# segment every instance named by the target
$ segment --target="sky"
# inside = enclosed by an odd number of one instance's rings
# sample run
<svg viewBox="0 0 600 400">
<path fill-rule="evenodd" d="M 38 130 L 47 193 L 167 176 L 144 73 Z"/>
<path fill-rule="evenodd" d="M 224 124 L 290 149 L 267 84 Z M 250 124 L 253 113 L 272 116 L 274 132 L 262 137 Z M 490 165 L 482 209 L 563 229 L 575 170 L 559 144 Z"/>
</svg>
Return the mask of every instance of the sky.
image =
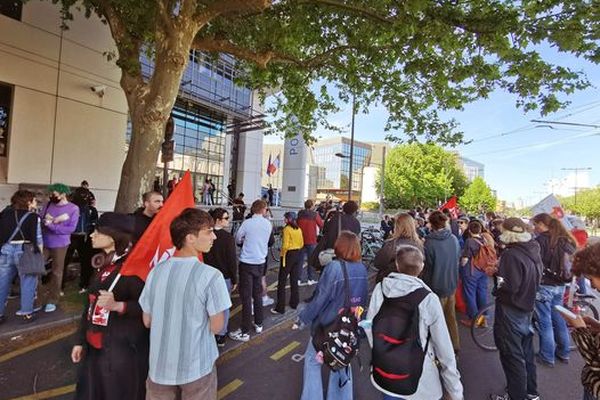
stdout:
<svg viewBox="0 0 600 400">
<path fill-rule="evenodd" d="M 526 113 L 515 107 L 516 97 L 500 90 L 493 93 L 489 98 L 466 105 L 463 111 L 447 112 L 445 116 L 456 119 L 470 144 L 458 146 L 456 150 L 463 156 L 485 164 L 485 179 L 489 186 L 496 191 L 500 199 L 521 206 L 534 204 L 553 191 L 565 195 L 573 192 L 573 186 L 600 186 L 600 129 L 554 125 L 552 129 L 547 125 L 529 122 L 533 119 L 600 125 L 600 66 L 574 57 L 556 54 L 547 49 L 540 53 L 546 60 L 577 70 L 584 71 L 593 87 L 561 98 L 572 102 L 564 109 L 544 117 L 537 112 Z M 384 129 L 388 114 L 384 107 L 371 108 L 369 114 L 357 114 L 355 122 L 355 139 L 363 141 L 383 141 L 387 133 Z M 348 137 L 351 114 L 351 106 L 344 104 L 338 104 L 343 110 L 330 116 L 329 122 L 346 126 Z M 330 137 L 340 134 L 319 129 L 315 133 L 316 137 Z M 561 168 L 581 168 L 591 167 L 591 171 L 572 172 Z M 282 142 L 277 136 L 266 136 L 265 143 Z"/>
</svg>

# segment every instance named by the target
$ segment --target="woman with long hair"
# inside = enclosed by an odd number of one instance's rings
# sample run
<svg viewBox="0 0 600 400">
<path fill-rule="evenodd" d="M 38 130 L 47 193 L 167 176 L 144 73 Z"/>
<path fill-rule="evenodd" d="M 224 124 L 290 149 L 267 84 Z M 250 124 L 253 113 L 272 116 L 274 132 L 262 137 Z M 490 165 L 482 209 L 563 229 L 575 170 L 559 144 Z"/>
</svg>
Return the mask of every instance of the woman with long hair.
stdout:
<svg viewBox="0 0 600 400">
<path fill-rule="evenodd" d="M 95 276 L 90 283 L 86 305 L 82 314 L 80 331 L 77 343 L 72 349 L 71 358 L 74 363 L 82 362 L 76 392 L 76 399 L 94 400 L 115 399 L 141 400 L 145 398 L 145 383 L 148 371 L 149 343 L 149 331 L 143 324 L 141 307 L 138 302 L 145 283 L 138 276 L 120 276 L 120 271 L 130 246 L 134 225 L 133 218 L 127 215 L 108 212 L 100 217 L 95 231 L 91 236 L 93 247 L 102 251 L 93 257 L 92 266 L 97 269 Z"/>
<path fill-rule="evenodd" d="M 378 271 L 376 282 L 380 282 L 390 273 L 396 271 L 396 249 L 399 245 L 404 244 L 411 245 L 423 250 L 423 243 L 417 232 L 414 218 L 409 213 L 399 213 L 395 218 L 395 224 L 392 237 L 386 241 L 375 257 L 373 264 Z"/>
<path fill-rule="evenodd" d="M 360 309 L 366 308 L 368 292 L 367 270 L 361 260 L 361 252 L 360 241 L 357 235 L 349 231 L 342 231 L 335 243 L 334 247 L 336 258 L 325 267 L 316 288 L 313 300 L 301 311 L 297 321 L 291 329 L 297 329 L 309 324 L 311 328 L 311 335 L 304 358 L 303 381 L 301 400 L 323 400 L 323 394 L 322 370 L 323 360 L 318 355 L 313 343 L 313 337 L 321 327 L 327 327 L 336 319 L 340 310 L 344 308 L 346 296 L 350 298 L 350 307 L 360 315 Z M 352 399 L 353 395 L 352 368 L 349 366 L 336 372 L 330 371 L 326 398 L 343 400 Z M 349 293 L 345 289 L 346 275 L 348 280 L 347 284 Z"/>
<path fill-rule="evenodd" d="M 564 363 L 568 363 L 570 351 L 570 338 L 568 329 L 564 320 L 554 307 L 562 304 L 565 291 L 565 283 L 570 280 L 570 259 L 576 250 L 577 244 L 570 232 L 565 228 L 561 221 L 546 213 L 542 213 L 533 217 L 532 221 L 537 235 L 536 239 L 540 245 L 543 265 L 543 273 L 540 287 L 536 297 L 536 310 L 539 326 L 540 349 L 537 361 L 549 366 L 553 366 L 556 359 Z"/>
<path fill-rule="evenodd" d="M 0 250 L 0 323 L 5 322 L 4 310 L 12 282 L 18 273 L 20 281 L 20 309 L 16 314 L 28 322 L 33 320 L 33 313 L 40 308 L 34 309 L 34 299 L 39 277 L 35 275 L 20 273 L 17 267 L 23 253 L 23 244 L 32 243 L 37 251 L 42 251 L 42 235 L 40 218 L 36 212 L 37 202 L 33 192 L 26 190 L 17 190 L 11 198 L 11 205 L 0 213 L 0 242 L 2 246 Z"/>
</svg>

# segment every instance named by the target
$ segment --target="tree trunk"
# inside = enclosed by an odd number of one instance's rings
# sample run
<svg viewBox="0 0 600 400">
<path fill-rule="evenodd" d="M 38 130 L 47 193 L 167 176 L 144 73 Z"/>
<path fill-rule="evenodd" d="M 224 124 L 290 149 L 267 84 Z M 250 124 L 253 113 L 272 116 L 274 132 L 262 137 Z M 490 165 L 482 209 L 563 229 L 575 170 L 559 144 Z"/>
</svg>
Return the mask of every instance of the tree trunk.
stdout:
<svg viewBox="0 0 600 400">
<path fill-rule="evenodd" d="M 132 135 L 127 155 L 122 168 L 121 179 L 114 211 L 126 213 L 134 211 L 141 203 L 141 197 L 143 193 L 152 189 L 157 163 L 158 156 L 164 137 L 164 129 L 178 94 L 181 78 L 187 64 L 189 50 L 197 27 L 188 26 L 181 31 L 173 32 L 161 42 L 157 49 L 153 74 L 149 81 L 141 87 L 131 83 L 140 77 L 128 76 L 124 70 L 121 83 L 127 98 L 132 126 Z"/>
</svg>

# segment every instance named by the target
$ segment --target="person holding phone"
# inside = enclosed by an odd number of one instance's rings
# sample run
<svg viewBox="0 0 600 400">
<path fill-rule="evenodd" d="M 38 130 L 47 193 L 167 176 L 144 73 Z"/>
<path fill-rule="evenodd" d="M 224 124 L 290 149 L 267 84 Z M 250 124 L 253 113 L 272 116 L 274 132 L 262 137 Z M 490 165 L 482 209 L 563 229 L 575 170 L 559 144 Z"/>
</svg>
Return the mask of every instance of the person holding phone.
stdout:
<svg viewBox="0 0 600 400">
<path fill-rule="evenodd" d="M 596 400 L 600 399 L 600 322 L 591 317 L 577 315 L 577 316 L 557 310 L 570 326 L 574 328 L 572 333 L 572 337 L 585 362 L 581 375 L 584 391 L 583 400 Z M 575 253 L 572 267 L 572 271 L 575 275 L 584 277 L 590 280 L 592 288 L 600 290 L 600 243 L 597 243 Z"/>
</svg>

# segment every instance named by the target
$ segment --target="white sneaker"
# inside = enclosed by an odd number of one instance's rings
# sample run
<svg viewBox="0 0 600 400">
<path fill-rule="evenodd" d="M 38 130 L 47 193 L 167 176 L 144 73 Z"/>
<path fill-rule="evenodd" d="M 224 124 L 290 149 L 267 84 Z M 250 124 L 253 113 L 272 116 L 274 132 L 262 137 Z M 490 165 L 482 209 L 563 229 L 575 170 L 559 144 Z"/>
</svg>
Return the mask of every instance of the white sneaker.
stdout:
<svg viewBox="0 0 600 400">
<path fill-rule="evenodd" d="M 16 317 L 17 316 L 23 316 L 31 314 L 32 313 L 26 313 L 20 310 L 19 310 L 15 312 Z M 42 308 L 42 306 L 34 306 L 33 311 L 34 313 L 40 311 Z"/>
<path fill-rule="evenodd" d="M 251 339 L 248 333 L 242 333 L 241 328 L 237 330 L 229 333 L 229 335 L 230 339 L 243 342 L 247 342 Z"/>
<path fill-rule="evenodd" d="M 78 293 L 80 294 L 84 294 L 87 293 L 87 289 L 85 288 L 81 288 L 83 289 L 80 289 Z"/>
<path fill-rule="evenodd" d="M 268 296 L 264 296 L 262 299 L 262 305 L 265 306 L 269 306 L 274 304 L 274 299 Z"/>
<path fill-rule="evenodd" d="M 48 303 L 44 308 L 44 312 L 49 313 L 56 311 L 57 308 L 55 304 Z"/>
<path fill-rule="evenodd" d="M 306 286 L 310 283 L 307 282 L 303 282 L 299 280 L 298 281 L 298 285 L 299 287 Z"/>
<path fill-rule="evenodd" d="M 317 284 L 317 281 L 315 280 L 308 280 L 307 285 L 311 286 Z"/>
<path fill-rule="evenodd" d="M 254 324 L 255 331 L 258 335 L 259 334 L 263 332 L 263 325 L 260 325 Z"/>
</svg>

